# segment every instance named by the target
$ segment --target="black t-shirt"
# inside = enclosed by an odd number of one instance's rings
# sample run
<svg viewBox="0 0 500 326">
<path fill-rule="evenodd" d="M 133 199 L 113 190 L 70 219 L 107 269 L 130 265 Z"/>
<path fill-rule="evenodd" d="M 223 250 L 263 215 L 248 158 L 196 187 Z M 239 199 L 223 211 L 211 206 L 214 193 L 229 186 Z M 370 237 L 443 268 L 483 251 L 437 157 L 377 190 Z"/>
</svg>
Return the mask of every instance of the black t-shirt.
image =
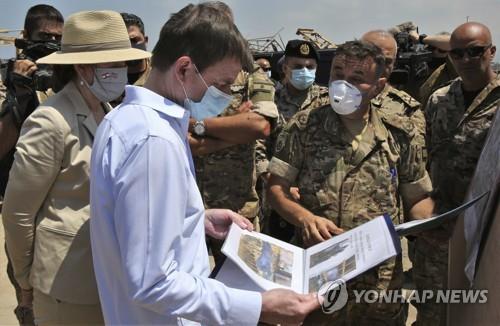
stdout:
<svg viewBox="0 0 500 326">
<path fill-rule="evenodd" d="M 481 89 L 479 90 L 471 91 L 467 91 L 462 88 L 464 99 L 464 103 L 466 108 L 468 108 L 472 103 L 475 98 L 481 91 Z"/>
</svg>

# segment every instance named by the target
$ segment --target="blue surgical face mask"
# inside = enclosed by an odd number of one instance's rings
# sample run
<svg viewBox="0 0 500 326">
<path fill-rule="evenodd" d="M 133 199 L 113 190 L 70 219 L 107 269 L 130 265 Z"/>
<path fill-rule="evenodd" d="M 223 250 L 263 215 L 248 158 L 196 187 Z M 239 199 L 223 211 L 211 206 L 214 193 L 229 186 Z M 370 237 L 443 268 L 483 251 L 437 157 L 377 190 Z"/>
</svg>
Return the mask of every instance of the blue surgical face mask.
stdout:
<svg viewBox="0 0 500 326">
<path fill-rule="evenodd" d="M 196 67 L 195 65 L 198 75 L 204 84 L 207 88 L 200 102 L 195 102 L 189 98 L 183 84 L 182 87 L 186 97 L 184 103 L 184 108 L 190 111 L 191 118 L 192 118 L 198 121 L 217 116 L 226 108 L 228 107 L 234 97 L 221 91 L 214 86 L 213 85 L 209 87 L 206 83 Z"/>
<path fill-rule="evenodd" d="M 304 68 L 300 69 L 296 69 L 292 70 L 290 81 L 293 86 L 297 89 L 300 90 L 304 90 L 308 88 L 314 83 L 316 75 L 316 69 L 308 69 L 304 67 Z"/>
</svg>

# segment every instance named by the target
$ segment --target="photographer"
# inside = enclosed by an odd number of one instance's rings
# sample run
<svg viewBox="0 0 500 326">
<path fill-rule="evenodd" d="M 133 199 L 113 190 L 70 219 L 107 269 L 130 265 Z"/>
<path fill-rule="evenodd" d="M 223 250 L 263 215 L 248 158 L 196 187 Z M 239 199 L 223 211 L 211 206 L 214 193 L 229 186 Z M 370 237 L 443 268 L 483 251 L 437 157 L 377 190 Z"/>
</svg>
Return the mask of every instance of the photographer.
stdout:
<svg viewBox="0 0 500 326">
<path fill-rule="evenodd" d="M 39 58 L 58 50 L 64 21 L 60 12 L 52 6 L 44 5 L 37 5 L 30 8 L 27 13 L 24 24 L 23 37 L 15 42 L 18 53 L 17 57 L 9 61 L 6 77 L 0 90 L 0 143 L 0 202 L 2 202 L 14 156 L 15 146 L 18 139 L 21 126 L 25 120 L 37 106 L 53 93 L 51 88 L 53 88 L 52 71 L 50 66 L 36 66 L 35 61 Z M 15 313 L 21 325 L 33 325 L 32 298 L 30 293 L 23 293 L 14 278 L 12 268 L 9 260 L 7 271 L 10 280 L 16 290 L 16 295 L 18 303 Z"/>
<path fill-rule="evenodd" d="M 2 95 L 0 113 L 0 137 L 2 141 L 0 145 L 0 198 L 3 197 L 7 181 L 9 169 L 12 162 L 13 150 L 19 134 L 20 127 L 29 114 L 42 102 L 54 92 L 51 91 L 52 73 L 50 66 L 36 66 L 35 61 L 44 56 L 58 50 L 64 20 L 60 12 L 52 6 L 44 5 L 37 5 L 30 8 L 27 13 L 24 24 L 23 37 L 15 42 L 19 52 L 17 58 L 10 60 L 6 78 L 4 82 L 6 87 L 5 96 Z"/>
</svg>

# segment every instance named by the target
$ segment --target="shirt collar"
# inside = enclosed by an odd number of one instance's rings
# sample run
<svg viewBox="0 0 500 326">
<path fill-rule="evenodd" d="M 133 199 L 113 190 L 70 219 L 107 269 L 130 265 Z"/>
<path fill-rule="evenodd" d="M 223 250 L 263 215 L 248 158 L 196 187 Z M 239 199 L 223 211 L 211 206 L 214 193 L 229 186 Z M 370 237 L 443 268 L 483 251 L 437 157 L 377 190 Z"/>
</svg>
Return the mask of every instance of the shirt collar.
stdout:
<svg viewBox="0 0 500 326">
<path fill-rule="evenodd" d="M 131 85 L 127 85 L 125 89 L 126 94 L 122 104 L 135 104 L 149 107 L 157 111 L 165 114 L 173 118 L 178 119 L 183 119 L 188 112 L 182 107 L 170 100 L 146 88 Z"/>
</svg>

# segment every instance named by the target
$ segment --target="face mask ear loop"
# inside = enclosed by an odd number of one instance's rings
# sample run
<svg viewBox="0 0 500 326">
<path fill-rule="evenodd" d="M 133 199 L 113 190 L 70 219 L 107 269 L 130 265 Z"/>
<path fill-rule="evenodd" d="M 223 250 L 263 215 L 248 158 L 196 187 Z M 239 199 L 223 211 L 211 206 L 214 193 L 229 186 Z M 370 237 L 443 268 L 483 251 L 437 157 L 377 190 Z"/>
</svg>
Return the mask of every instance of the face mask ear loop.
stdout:
<svg viewBox="0 0 500 326">
<path fill-rule="evenodd" d="M 196 65 L 196 64 L 193 63 L 193 65 L 195 69 L 197 74 L 202 81 L 204 85 L 205 85 L 207 89 L 209 88 L 207 84 L 199 71 Z"/>
<path fill-rule="evenodd" d="M 182 81 L 179 80 L 179 81 L 181 84 L 181 86 L 185 95 L 185 101 L 190 99 L 188 97 L 188 96 Z"/>
</svg>

